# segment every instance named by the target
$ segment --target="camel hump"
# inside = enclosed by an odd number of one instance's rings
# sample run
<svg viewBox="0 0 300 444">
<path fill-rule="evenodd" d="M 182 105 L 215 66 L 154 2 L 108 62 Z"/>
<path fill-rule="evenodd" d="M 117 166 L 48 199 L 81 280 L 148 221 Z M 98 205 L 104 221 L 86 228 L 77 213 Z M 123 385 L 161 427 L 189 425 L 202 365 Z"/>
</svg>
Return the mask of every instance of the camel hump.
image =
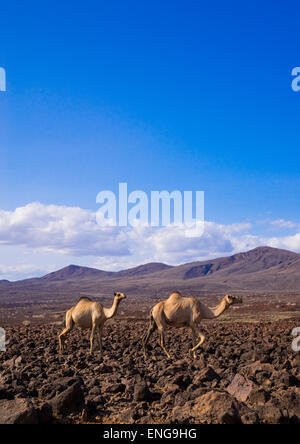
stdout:
<svg viewBox="0 0 300 444">
<path fill-rule="evenodd" d="M 179 291 L 175 290 L 177 291 L 173 291 L 170 295 L 169 298 L 175 298 L 182 297 L 182 295 Z"/>
<path fill-rule="evenodd" d="M 83 300 L 86 300 L 92 302 L 92 301 L 89 297 L 83 296 L 84 297 L 80 297 L 78 301 L 79 302 Z"/>
</svg>

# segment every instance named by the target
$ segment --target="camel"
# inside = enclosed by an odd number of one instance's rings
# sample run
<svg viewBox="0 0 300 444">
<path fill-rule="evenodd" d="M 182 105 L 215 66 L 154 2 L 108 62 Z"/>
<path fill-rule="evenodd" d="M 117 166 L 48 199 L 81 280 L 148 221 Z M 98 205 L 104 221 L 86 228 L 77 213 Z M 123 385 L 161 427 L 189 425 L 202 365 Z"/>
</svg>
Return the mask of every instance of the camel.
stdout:
<svg viewBox="0 0 300 444">
<path fill-rule="evenodd" d="M 197 299 L 190 297 L 184 297 L 180 292 L 176 291 L 170 294 L 169 298 L 156 304 L 150 311 L 150 325 L 148 331 L 143 338 L 143 345 L 144 355 L 146 359 L 146 347 L 150 337 L 157 328 L 160 336 L 160 344 L 163 350 L 170 359 L 170 356 L 165 347 L 164 338 L 164 331 L 167 326 L 176 327 L 187 327 L 191 328 L 193 337 L 193 347 L 190 351 L 196 359 L 196 350 L 202 345 L 205 340 L 205 336 L 200 331 L 198 325 L 201 319 L 211 319 L 219 317 L 224 311 L 234 304 L 242 304 L 241 298 L 227 294 L 217 306 L 213 308 L 209 308 Z M 198 342 L 195 341 L 198 337 Z"/>
<path fill-rule="evenodd" d="M 59 351 L 62 352 L 64 347 L 65 336 L 70 332 L 75 325 L 76 325 L 83 329 L 91 328 L 92 329 L 90 337 L 90 354 L 93 354 L 93 344 L 95 331 L 98 331 L 98 335 L 100 347 L 100 353 L 102 356 L 102 334 L 104 325 L 107 320 L 115 316 L 119 304 L 121 300 L 126 298 L 125 293 L 115 292 L 114 295 L 114 300 L 111 308 L 105 308 L 98 302 L 93 301 L 87 297 L 80 298 L 76 305 L 67 311 L 66 316 L 66 326 L 62 332 L 58 335 L 59 339 Z"/>
</svg>

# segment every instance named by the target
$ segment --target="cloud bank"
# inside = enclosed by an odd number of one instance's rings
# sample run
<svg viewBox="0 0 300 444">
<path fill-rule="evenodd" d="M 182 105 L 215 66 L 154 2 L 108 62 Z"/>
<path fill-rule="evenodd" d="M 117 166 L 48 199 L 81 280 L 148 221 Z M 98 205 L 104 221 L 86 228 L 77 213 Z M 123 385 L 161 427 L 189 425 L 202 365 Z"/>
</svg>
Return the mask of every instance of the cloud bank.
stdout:
<svg viewBox="0 0 300 444">
<path fill-rule="evenodd" d="M 203 236 L 189 237 L 190 227 L 170 225 L 166 227 L 158 227 L 144 226 L 138 223 L 133 227 L 125 227 L 99 226 L 96 222 L 96 213 L 82 208 L 53 205 L 44 205 L 40 203 L 31 203 L 11 211 L 0 210 L 0 246 L 6 246 L 17 247 L 28 250 L 48 252 L 53 255 L 53 264 L 49 268 L 37 263 L 26 263 L 7 265 L 4 257 L 0 254 L 0 280 L 4 276 L 21 276 L 26 277 L 35 273 L 55 269 L 55 258 L 62 255 L 73 258 L 75 262 L 81 264 L 84 257 L 84 265 L 94 266 L 99 268 L 115 270 L 132 266 L 151 261 L 160 261 L 172 264 L 176 264 L 229 255 L 254 248 L 261 245 L 267 245 L 279 248 L 284 248 L 300 252 L 300 233 L 294 233 L 289 236 L 267 237 L 253 234 L 253 224 L 243 222 L 225 225 L 206 221 Z M 279 219 L 271 223 L 279 229 L 296 228 L 296 224 Z"/>
</svg>

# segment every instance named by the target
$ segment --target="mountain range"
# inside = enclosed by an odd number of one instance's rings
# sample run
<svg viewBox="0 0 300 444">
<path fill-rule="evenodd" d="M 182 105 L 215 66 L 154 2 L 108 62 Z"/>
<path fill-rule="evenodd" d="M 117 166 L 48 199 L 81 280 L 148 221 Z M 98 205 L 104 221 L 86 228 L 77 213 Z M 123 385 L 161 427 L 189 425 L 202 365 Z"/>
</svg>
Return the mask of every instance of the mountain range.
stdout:
<svg viewBox="0 0 300 444">
<path fill-rule="evenodd" d="M 62 297 L 66 294 L 87 295 L 99 295 L 108 296 L 114 291 L 124 291 L 136 296 L 153 296 L 167 293 L 175 289 L 183 291 L 204 292 L 250 291 L 259 292 L 277 291 L 282 292 L 300 292 L 300 254 L 285 250 L 268 247 L 258 247 L 250 251 L 216 259 L 196 262 L 176 266 L 172 266 L 161 263 L 149 263 L 125 270 L 114 272 L 72 265 L 38 278 L 33 278 L 14 282 L 0 281 L 0 303 L 2 298 L 11 296 L 11 300 L 24 299 L 28 293 L 32 296 L 53 295 Z"/>
</svg>

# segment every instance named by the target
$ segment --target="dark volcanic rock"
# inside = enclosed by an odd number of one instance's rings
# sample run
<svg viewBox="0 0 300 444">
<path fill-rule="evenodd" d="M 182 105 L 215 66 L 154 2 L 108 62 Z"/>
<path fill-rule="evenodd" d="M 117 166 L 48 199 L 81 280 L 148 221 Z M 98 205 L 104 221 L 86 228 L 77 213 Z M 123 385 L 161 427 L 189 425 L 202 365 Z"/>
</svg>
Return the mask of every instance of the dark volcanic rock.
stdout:
<svg viewBox="0 0 300 444">
<path fill-rule="evenodd" d="M 253 412 L 244 404 L 238 403 L 232 396 L 225 392 L 211 391 L 187 403 L 183 407 L 174 407 L 172 414 L 172 418 L 175 422 L 182 423 L 208 423 L 231 424 L 238 424 L 242 423 L 241 415 L 242 416 Z"/>
<path fill-rule="evenodd" d="M 148 401 L 151 395 L 149 391 L 147 383 L 145 381 L 141 381 L 137 383 L 134 388 L 134 392 L 133 397 L 135 401 Z"/>
<path fill-rule="evenodd" d="M 77 412 L 81 410 L 84 404 L 84 394 L 82 388 L 81 382 L 77 381 L 72 385 L 65 390 L 50 401 L 50 405 L 52 406 L 53 412 L 56 415 L 65 415 L 73 412 Z"/>
<path fill-rule="evenodd" d="M 138 420 L 139 415 L 136 407 L 131 407 L 121 412 L 120 417 L 120 421 L 121 423 L 130 424 L 134 423 L 137 418 Z"/>
<path fill-rule="evenodd" d="M 210 382 L 214 380 L 218 380 L 220 379 L 218 374 L 216 373 L 212 367 L 208 366 L 208 367 L 201 370 L 195 377 L 193 381 L 193 383 L 197 385 L 200 381 L 200 383 Z"/>
<path fill-rule="evenodd" d="M 38 422 L 41 424 L 50 424 L 53 418 L 53 411 L 52 407 L 49 403 L 45 402 L 42 406 L 39 407 L 37 411 L 38 417 Z"/>
<path fill-rule="evenodd" d="M 10 400 L 14 398 L 13 394 L 10 390 L 9 387 L 4 386 L 0 386 L 0 400 L 3 399 L 5 399 Z"/>
<path fill-rule="evenodd" d="M 249 396 L 249 399 L 250 403 L 258 405 L 264 405 L 269 399 L 270 398 L 269 393 L 262 389 L 255 389 L 253 390 L 252 390 Z"/>
<path fill-rule="evenodd" d="M 264 422 L 268 424 L 282 424 L 288 422 L 287 419 L 281 409 L 275 405 L 276 404 L 270 402 L 270 403 L 263 406 L 259 409 L 259 415 L 260 417 L 263 421 Z"/>
<path fill-rule="evenodd" d="M 65 354 L 58 355 L 57 334 L 61 327 L 50 325 L 15 326 L 6 328 L 8 343 L 7 351 L 0 354 L 0 403 L 13 401 L 13 404 L 6 404 L 4 419 L 11 411 L 11 421 L 30 421 L 44 423 L 119 422 L 168 424 L 172 422 L 197 423 L 300 423 L 300 357 L 291 348 L 291 330 L 300 323 L 298 318 L 277 322 L 237 323 L 206 321 L 201 328 L 208 339 L 194 361 L 189 354 L 192 339 L 188 329 L 171 329 L 166 332 L 166 345 L 171 354 L 171 359 L 166 359 L 155 334 L 150 338 L 148 359 L 144 360 L 141 339 L 148 326 L 143 320 L 117 320 L 117 324 L 107 324 L 104 331 L 103 357 L 96 351 L 91 357 L 88 352 L 89 334 L 75 328 L 67 338 Z"/>
<path fill-rule="evenodd" d="M 111 384 L 111 385 L 107 387 L 106 392 L 107 394 L 112 393 L 110 394 L 119 393 L 123 393 L 125 391 L 126 387 L 126 385 L 122 383 L 114 383 L 116 384 Z"/>
<path fill-rule="evenodd" d="M 237 374 L 234 378 L 231 383 L 227 388 L 228 393 L 234 396 L 238 401 L 245 402 L 253 391 L 256 386 L 253 381 L 250 380 L 246 378 L 241 375 Z"/>
<path fill-rule="evenodd" d="M 27 399 L 18 398 L 14 400 L 0 400 L 0 424 L 38 424 L 38 416 L 36 411 L 33 407 L 32 403 Z"/>
</svg>

